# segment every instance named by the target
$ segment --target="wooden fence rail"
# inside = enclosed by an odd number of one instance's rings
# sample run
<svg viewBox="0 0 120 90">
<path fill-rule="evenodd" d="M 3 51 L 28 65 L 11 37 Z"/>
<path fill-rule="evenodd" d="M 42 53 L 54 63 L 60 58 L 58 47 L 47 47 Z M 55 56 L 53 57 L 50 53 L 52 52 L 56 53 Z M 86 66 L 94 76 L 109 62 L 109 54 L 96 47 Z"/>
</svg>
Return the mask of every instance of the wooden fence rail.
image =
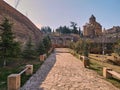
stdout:
<svg viewBox="0 0 120 90">
<path fill-rule="evenodd" d="M 118 73 L 112 70 L 111 68 L 103 67 L 103 76 L 106 78 L 111 78 L 112 77 L 120 80 L 120 73 Z"/>
<path fill-rule="evenodd" d="M 21 73 L 22 75 L 25 71 L 26 75 L 31 75 L 33 72 L 33 65 L 26 65 L 25 69 L 23 70 L 18 74 L 13 74 L 9 75 L 7 79 L 8 83 L 8 90 L 19 90 L 20 89 L 21 81 Z"/>
</svg>

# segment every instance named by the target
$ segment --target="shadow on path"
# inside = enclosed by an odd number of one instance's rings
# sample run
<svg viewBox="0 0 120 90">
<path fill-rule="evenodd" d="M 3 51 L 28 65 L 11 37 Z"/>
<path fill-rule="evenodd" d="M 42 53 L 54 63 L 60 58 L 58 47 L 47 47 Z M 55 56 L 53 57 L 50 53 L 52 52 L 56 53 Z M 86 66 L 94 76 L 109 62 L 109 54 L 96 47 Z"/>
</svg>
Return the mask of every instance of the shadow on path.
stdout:
<svg viewBox="0 0 120 90">
<path fill-rule="evenodd" d="M 46 78 L 48 74 L 54 65 L 56 61 L 56 52 L 54 51 L 44 62 L 40 68 L 38 70 L 26 83 L 20 90 L 45 90 L 39 86 L 42 84 L 42 83 Z"/>
</svg>

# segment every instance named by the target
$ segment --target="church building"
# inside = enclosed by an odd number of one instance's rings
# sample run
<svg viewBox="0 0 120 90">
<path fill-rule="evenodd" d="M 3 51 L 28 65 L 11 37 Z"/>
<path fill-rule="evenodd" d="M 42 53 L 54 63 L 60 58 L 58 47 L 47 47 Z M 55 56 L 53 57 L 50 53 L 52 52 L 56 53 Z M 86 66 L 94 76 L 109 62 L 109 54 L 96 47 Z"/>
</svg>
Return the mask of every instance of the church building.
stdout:
<svg viewBox="0 0 120 90">
<path fill-rule="evenodd" d="M 94 15 L 91 15 L 90 19 L 89 17 L 89 23 L 85 23 L 87 24 L 83 26 L 83 35 L 86 37 L 93 37 L 100 36 L 102 33 L 102 26 L 97 22 L 96 21 L 96 17 Z"/>
</svg>

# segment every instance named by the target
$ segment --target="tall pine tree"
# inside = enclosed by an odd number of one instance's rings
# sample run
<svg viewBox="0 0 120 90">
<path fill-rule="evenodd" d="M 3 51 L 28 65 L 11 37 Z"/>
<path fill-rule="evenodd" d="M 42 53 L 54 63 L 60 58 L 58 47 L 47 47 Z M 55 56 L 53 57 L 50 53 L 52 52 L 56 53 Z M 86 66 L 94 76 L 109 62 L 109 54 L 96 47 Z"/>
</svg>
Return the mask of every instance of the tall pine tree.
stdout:
<svg viewBox="0 0 120 90">
<path fill-rule="evenodd" d="M 52 43 L 51 44 L 51 40 L 49 36 L 47 36 L 43 39 L 43 43 L 45 48 L 45 52 L 47 53 L 51 47 Z"/>
<path fill-rule="evenodd" d="M 17 57 L 19 55 L 20 49 L 20 44 L 18 42 L 14 41 L 14 37 L 15 38 L 12 32 L 12 27 L 13 23 L 12 25 L 6 17 L 5 19 L 1 25 L 2 32 L 0 36 L 1 36 L 0 47 L 1 51 L 0 49 L 0 56 L 2 59 L 4 63 L 2 64 L 5 66 L 6 66 L 7 60 L 10 58 Z"/>
<path fill-rule="evenodd" d="M 40 42 L 38 49 L 37 48 L 38 55 L 42 55 L 46 53 L 44 44 L 42 43 L 44 42 Z"/>
<path fill-rule="evenodd" d="M 29 39 L 24 50 L 22 54 L 24 58 L 28 59 L 32 59 L 35 58 L 35 54 L 36 54 L 34 49 L 34 45 L 32 43 L 31 37 L 29 37 Z"/>
</svg>

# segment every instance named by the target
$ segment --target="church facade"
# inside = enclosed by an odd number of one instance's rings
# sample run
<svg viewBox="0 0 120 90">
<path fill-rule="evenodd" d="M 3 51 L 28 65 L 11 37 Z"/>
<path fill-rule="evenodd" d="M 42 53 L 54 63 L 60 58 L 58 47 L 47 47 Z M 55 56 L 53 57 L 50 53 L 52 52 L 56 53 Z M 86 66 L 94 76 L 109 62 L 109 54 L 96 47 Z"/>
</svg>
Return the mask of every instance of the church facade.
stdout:
<svg viewBox="0 0 120 90">
<path fill-rule="evenodd" d="M 102 33 L 102 26 L 96 21 L 96 17 L 94 15 L 91 15 L 90 19 L 89 17 L 89 23 L 86 23 L 83 27 L 83 35 L 86 37 L 93 37 L 100 36 Z"/>
</svg>

